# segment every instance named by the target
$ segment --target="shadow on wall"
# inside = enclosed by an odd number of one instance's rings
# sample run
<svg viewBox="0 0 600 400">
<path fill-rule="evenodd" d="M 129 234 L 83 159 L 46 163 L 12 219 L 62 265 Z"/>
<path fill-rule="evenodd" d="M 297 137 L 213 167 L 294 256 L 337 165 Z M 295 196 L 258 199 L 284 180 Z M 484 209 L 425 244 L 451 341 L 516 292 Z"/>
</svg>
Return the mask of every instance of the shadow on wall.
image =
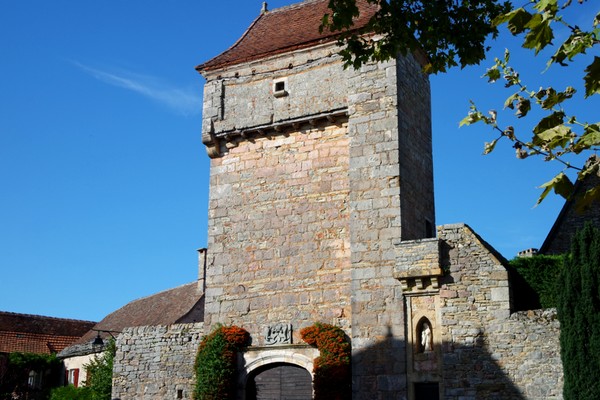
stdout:
<svg viewBox="0 0 600 400">
<path fill-rule="evenodd" d="M 407 366 L 405 352 L 410 350 L 403 341 L 395 339 L 388 334 L 385 340 L 359 351 L 353 352 L 353 399 L 365 400 L 406 398 L 413 400 L 438 400 L 442 398 L 448 400 L 474 400 L 478 399 L 511 400 L 526 399 L 501 368 L 488 349 L 483 333 L 474 338 L 474 345 L 460 345 L 451 343 L 435 344 L 432 352 L 431 363 Z M 423 372 L 423 368 L 431 368 Z M 411 396 L 409 397 L 409 384 Z"/>
</svg>

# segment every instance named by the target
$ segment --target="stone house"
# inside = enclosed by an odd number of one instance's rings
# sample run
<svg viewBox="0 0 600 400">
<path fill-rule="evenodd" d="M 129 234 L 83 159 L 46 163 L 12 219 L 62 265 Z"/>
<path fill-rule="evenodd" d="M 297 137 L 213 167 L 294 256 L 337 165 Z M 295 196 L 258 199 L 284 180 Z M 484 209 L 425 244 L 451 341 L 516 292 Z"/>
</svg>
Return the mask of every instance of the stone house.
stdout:
<svg viewBox="0 0 600 400">
<path fill-rule="evenodd" d="M 3 385 L 4 378 L 8 372 L 8 354 L 13 353 L 56 354 L 74 343 L 96 323 L 94 322 L 16 313 L 0 311 L 0 389 Z M 28 383 L 29 389 L 33 391 L 48 387 L 52 384 L 56 384 L 60 382 L 47 382 L 47 371 L 30 371 Z"/>
<path fill-rule="evenodd" d="M 317 29 L 327 9 L 328 0 L 310 0 L 271 11 L 264 10 L 232 48 L 196 68 L 205 77 L 202 138 L 211 159 L 208 247 L 205 268 L 200 269 L 204 290 L 204 325 L 166 325 L 126 330 L 118 336 L 113 395 L 121 399 L 160 398 L 191 398 L 193 368 L 193 357 L 201 337 L 217 324 L 238 325 L 249 331 L 253 342 L 239 359 L 238 398 L 252 400 L 293 380 L 293 388 L 284 394 L 304 399 L 312 389 L 313 361 L 319 350 L 302 343 L 299 330 L 320 321 L 341 327 L 352 341 L 353 399 L 561 399 L 562 381 L 556 314 L 551 310 L 514 313 L 506 261 L 468 226 L 459 224 L 435 227 L 429 79 L 421 70 L 423 60 L 418 54 L 365 65 L 358 70 L 344 69 L 335 35 Z M 368 2 L 359 2 L 361 14 L 354 25 L 359 31 L 375 10 Z"/>
<path fill-rule="evenodd" d="M 94 358 L 102 354 L 107 341 L 120 335 L 123 331 L 130 330 L 136 331 L 147 329 L 139 327 L 147 327 L 168 326 L 176 324 L 185 324 L 202 326 L 204 307 L 203 299 L 202 282 L 196 281 L 146 297 L 135 300 L 108 315 L 92 327 L 70 346 L 62 350 L 57 356 L 63 361 L 68 383 L 77 387 L 85 384 L 87 378 L 86 367 Z M 148 371 L 136 371 L 136 375 L 143 374 Z M 189 354 L 193 363 L 193 350 Z M 123 371 L 116 370 L 117 377 Z M 205 251 L 201 250 L 201 261 Z"/>
<path fill-rule="evenodd" d="M 595 203 L 586 207 L 580 207 L 577 202 L 585 192 L 594 188 L 600 186 L 600 171 L 596 167 L 596 173 L 588 175 L 582 180 L 576 182 L 572 197 L 566 201 L 548 235 L 546 239 L 539 250 L 539 254 L 561 254 L 569 251 L 571 240 L 575 233 L 584 226 L 586 222 L 590 222 L 600 228 L 600 207 Z M 586 162 L 594 164 L 598 164 L 598 156 L 594 155 Z"/>
</svg>

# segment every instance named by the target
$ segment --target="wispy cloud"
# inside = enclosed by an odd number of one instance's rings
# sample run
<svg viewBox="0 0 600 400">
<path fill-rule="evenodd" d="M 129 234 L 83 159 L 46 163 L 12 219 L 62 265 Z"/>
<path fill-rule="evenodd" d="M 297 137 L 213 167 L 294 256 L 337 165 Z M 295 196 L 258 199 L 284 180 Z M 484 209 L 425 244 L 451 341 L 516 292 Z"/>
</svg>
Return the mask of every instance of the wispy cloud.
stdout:
<svg viewBox="0 0 600 400">
<path fill-rule="evenodd" d="M 73 61 L 73 64 L 92 76 L 97 79 L 111 85 L 135 92 L 166 106 L 176 112 L 188 116 L 200 113 L 202 106 L 200 91 L 189 88 L 182 88 L 170 86 L 160 81 L 153 77 L 137 74 L 129 71 L 120 71 L 117 73 L 105 71 L 95 68 Z"/>
</svg>

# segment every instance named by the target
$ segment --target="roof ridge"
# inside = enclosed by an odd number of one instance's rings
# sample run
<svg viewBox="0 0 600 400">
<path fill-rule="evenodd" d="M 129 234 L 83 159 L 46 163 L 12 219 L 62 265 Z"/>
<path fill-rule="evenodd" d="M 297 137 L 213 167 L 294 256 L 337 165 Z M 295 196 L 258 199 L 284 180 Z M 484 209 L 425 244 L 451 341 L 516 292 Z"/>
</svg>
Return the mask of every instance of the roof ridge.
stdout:
<svg viewBox="0 0 600 400">
<path fill-rule="evenodd" d="M 69 318 L 58 317 L 50 316 L 35 314 L 19 313 L 7 311 L 0 311 L 0 316 L 3 315 L 15 316 L 26 317 L 30 318 L 33 317 L 54 320 L 66 321 L 79 322 L 83 322 L 96 324 L 97 322 L 98 321 L 85 320 Z"/>
<path fill-rule="evenodd" d="M 193 281 L 171 288 L 167 289 L 145 296 L 135 299 L 134 299 L 127 303 L 122 307 L 124 307 L 127 305 L 140 301 L 156 296 L 162 294 L 175 290 L 180 289 L 186 286 L 193 285 L 197 285 L 197 281 Z"/>
<path fill-rule="evenodd" d="M 294 3 L 284 6 L 276 8 L 272 10 L 269 10 L 265 13 L 272 13 L 290 10 L 290 9 L 299 8 L 305 6 L 310 3 L 324 2 L 327 0 L 302 0 L 304 1 Z"/>
</svg>

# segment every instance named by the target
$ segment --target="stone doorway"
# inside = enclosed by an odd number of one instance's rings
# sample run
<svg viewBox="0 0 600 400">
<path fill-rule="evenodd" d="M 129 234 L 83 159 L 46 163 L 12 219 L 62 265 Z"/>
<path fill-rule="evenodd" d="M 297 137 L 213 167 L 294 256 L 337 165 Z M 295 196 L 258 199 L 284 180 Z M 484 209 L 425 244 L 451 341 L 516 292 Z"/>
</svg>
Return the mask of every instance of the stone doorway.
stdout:
<svg viewBox="0 0 600 400">
<path fill-rule="evenodd" d="M 246 393 L 246 400 L 312 400 L 312 378 L 310 373 L 306 369 L 296 365 L 287 363 L 272 363 L 264 366 L 256 370 L 248 377 Z"/>
</svg>

